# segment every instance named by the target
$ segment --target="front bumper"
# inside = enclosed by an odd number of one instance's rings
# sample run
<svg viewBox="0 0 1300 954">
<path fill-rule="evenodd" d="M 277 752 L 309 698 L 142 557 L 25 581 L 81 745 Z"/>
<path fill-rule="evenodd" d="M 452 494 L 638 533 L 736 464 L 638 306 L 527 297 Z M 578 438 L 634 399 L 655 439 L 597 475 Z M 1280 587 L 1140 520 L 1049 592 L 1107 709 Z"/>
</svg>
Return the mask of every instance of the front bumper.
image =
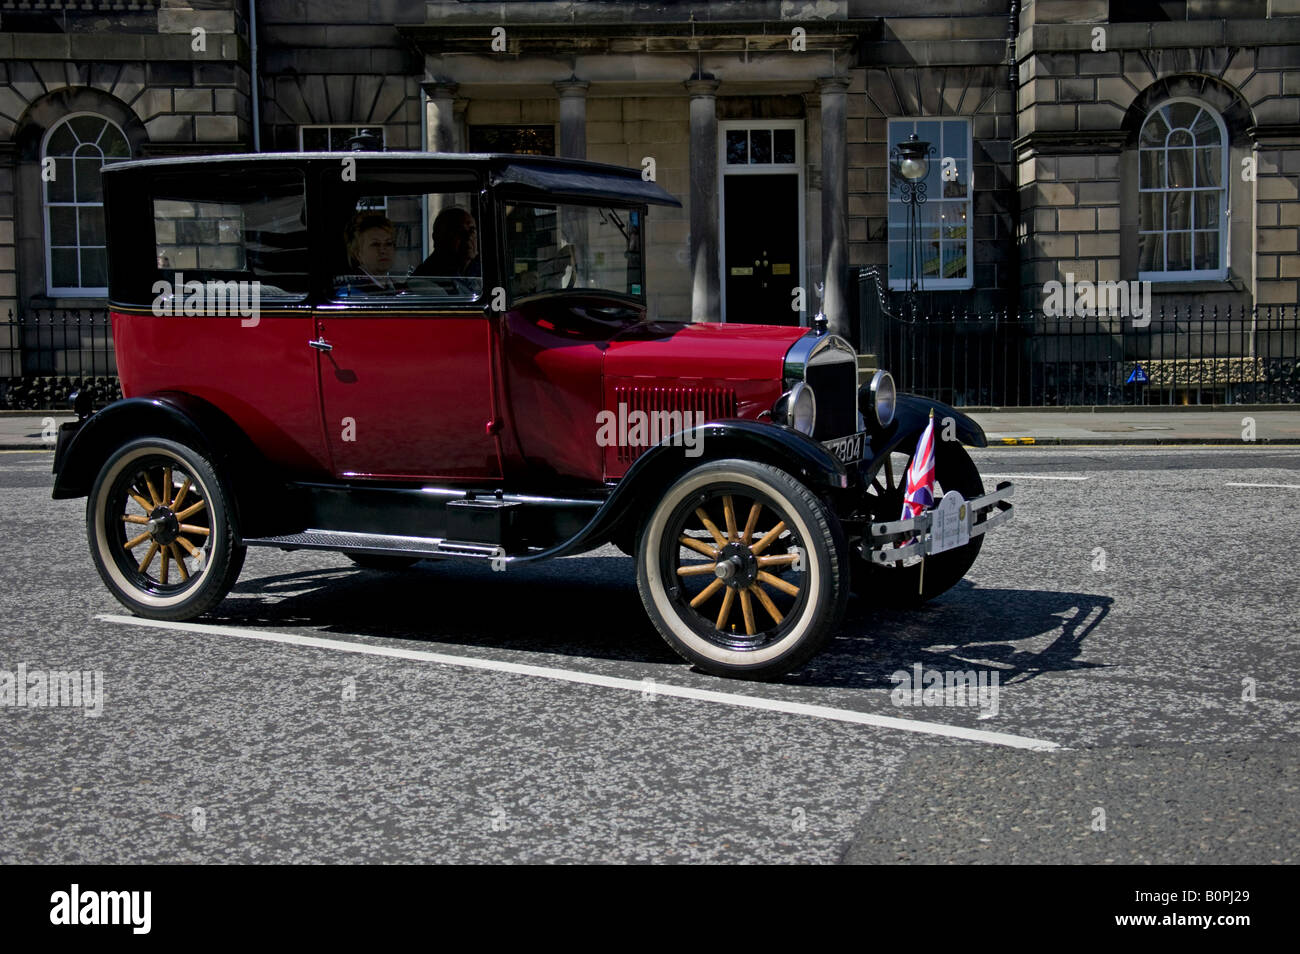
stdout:
<svg viewBox="0 0 1300 954">
<path fill-rule="evenodd" d="M 964 510 L 959 519 L 962 525 L 955 528 L 950 525 L 937 535 L 933 526 L 936 510 L 927 511 L 914 518 L 888 522 L 873 522 L 868 525 L 868 532 L 859 545 L 860 555 L 874 563 L 887 564 L 940 552 L 951 547 L 954 537 L 963 541 L 980 535 L 1014 518 L 1014 509 L 1009 500 L 1014 488 L 1010 481 L 999 482 L 994 492 L 963 502 Z"/>
</svg>

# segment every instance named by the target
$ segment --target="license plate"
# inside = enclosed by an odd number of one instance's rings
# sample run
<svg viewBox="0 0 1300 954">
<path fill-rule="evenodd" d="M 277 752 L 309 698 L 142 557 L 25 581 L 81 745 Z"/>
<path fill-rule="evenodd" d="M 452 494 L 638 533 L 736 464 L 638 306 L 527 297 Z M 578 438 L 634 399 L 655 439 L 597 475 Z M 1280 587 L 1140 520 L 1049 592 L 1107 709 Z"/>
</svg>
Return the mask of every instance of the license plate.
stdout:
<svg viewBox="0 0 1300 954">
<path fill-rule="evenodd" d="M 956 491 L 949 491 L 931 511 L 931 534 L 928 552 L 932 555 L 950 550 L 968 543 L 970 538 L 970 529 L 968 515 L 968 502 Z"/>
<path fill-rule="evenodd" d="M 862 458 L 864 446 L 864 432 L 858 432 L 856 434 L 823 442 L 823 446 L 840 461 L 846 463 L 852 463 Z"/>
</svg>

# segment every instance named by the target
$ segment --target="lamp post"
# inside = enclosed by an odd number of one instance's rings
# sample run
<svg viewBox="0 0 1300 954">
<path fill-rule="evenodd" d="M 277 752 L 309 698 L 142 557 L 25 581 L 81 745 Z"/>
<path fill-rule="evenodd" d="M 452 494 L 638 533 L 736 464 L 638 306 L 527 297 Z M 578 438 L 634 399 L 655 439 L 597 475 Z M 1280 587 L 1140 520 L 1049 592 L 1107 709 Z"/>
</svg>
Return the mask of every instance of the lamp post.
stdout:
<svg viewBox="0 0 1300 954">
<path fill-rule="evenodd" d="M 929 157 L 936 151 L 931 144 L 918 138 L 913 132 L 909 137 L 891 150 L 891 163 L 896 176 L 901 199 L 907 208 L 906 283 L 912 308 L 915 312 L 916 294 L 923 286 L 923 266 L 920 255 L 918 227 L 918 206 L 927 202 L 927 186 L 925 181 L 929 167 Z"/>
</svg>

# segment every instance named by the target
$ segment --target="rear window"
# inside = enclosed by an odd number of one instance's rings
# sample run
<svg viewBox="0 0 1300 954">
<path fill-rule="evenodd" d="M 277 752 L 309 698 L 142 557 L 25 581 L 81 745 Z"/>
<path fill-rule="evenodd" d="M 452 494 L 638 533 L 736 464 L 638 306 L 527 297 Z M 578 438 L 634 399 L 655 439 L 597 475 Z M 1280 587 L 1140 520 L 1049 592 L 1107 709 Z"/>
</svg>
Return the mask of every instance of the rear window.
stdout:
<svg viewBox="0 0 1300 954">
<path fill-rule="evenodd" d="M 283 170 L 243 178 L 221 175 L 198 179 L 156 180 L 151 194 L 156 266 L 161 279 L 174 283 L 179 272 L 183 281 L 259 281 L 261 298 L 301 298 L 307 294 L 309 283 L 304 175 L 297 170 Z"/>
</svg>

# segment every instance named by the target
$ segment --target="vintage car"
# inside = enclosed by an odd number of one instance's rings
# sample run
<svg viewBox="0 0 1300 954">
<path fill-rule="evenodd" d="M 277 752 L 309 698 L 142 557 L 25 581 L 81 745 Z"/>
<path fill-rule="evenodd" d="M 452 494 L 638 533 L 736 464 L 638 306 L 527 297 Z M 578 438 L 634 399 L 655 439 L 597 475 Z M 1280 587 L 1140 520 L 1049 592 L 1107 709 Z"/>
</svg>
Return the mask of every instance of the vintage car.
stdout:
<svg viewBox="0 0 1300 954">
<path fill-rule="evenodd" d="M 249 546 L 338 551 L 366 569 L 402 569 L 420 560 L 481 560 L 510 589 L 510 568 L 614 545 L 633 557 L 643 607 L 670 647 L 705 671 L 728 676 L 770 678 L 807 662 L 838 627 L 850 590 L 879 603 L 917 603 L 951 588 L 971 567 L 987 530 L 1012 516 L 1009 483 L 988 494 L 964 445 L 986 445 L 980 426 L 950 407 L 897 392 L 887 371 L 860 381 L 858 355 L 820 320 L 807 327 L 663 320 L 650 313 L 645 272 L 648 207 L 680 204 L 638 171 L 590 162 L 512 155 L 367 152 L 240 155 L 124 162 L 104 169 L 113 334 L 124 399 L 62 426 L 56 448 L 54 498 L 87 497 L 88 547 L 113 596 L 137 615 L 164 620 L 192 619 L 214 608 L 235 584 Z M 950 507 L 902 520 L 905 468 L 934 412 L 937 499 L 947 491 Z"/>
</svg>

